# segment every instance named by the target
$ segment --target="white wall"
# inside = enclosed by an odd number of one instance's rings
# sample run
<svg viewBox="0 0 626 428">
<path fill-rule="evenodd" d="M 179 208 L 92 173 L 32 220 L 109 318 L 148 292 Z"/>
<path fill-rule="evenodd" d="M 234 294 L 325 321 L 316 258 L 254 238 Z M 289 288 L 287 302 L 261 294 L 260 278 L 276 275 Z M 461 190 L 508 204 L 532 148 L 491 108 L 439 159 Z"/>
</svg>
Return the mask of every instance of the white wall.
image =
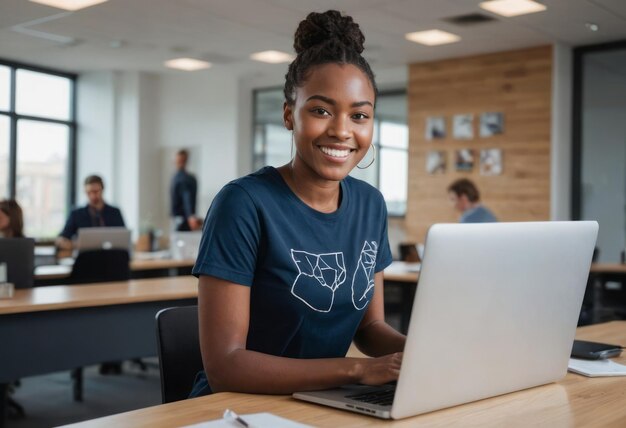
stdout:
<svg viewBox="0 0 626 428">
<path fill-rule="evenodd" d="M 573 57 L 571 46 L 556 43 L 553 47 L 552 109 L 551 142 L 551 177 L 550 196 L 551 200 L 550 209 L 552 220 L 571 220 L 571 173 L 572 151 L 572 77 L 573 73 L 572 66 Z"/>
<path fill-rule="evenodd" d="M 86 198 L 82 189 L 82 181 L 87 175 L 94 174 L 101 175 L 106 184 L 112 184 L 114 180 L 114 148 L 113 144 L 115 132 L 113 124 L 115 123 L 115 101 L 114 72 L 94 72 L 81 74 L 77 82 L 77 120 L 78 124 L 77 133 L 78 146 L 77 151 L 77 203 L 81 205 L 86 203 Z M 105 189 L 105 197 L 107 201 L 116 202 L 114 186 L 107 185 Z"/>
<path fill-rule="evenodd" d="M 121 208 L 127 225 L 137 233 L 148 226 L 160 227 L 167 232 L 169 225 L 169 181 L 174 170 L 172 162 L 163 162 L 164 155 L 171 157 L 179 147 L 189 148 L 197 157 L 190 162 L 192 172 L 196 174 L 199 183 L 197 213 L 203 217 L 214 196 L 223 185 L 237 176 L 238 83 L 236 78 L 223 70 L 210 70 L 199 73 L 181 73 L 160 76 L 135 72 L 108 72 L 86 73 L 80 76 L 77 88 L 79 109 L 78 115 L 78 200 L 82 205 L 86 202 L 82 189 L 82 179 L 89 174 L 100 174 L 105 181 L 105 200 Z"/>
</svg>

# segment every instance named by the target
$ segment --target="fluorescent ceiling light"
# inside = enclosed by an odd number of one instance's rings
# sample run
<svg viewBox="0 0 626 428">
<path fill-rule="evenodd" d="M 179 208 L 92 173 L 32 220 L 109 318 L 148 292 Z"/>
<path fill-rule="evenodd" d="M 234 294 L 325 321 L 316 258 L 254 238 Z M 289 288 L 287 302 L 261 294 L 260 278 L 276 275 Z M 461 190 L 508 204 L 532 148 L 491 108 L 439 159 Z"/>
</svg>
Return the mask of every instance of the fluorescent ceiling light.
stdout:
<svg viewBox="0 0 626 428">
<path fill-rule="evenodd" d="M 70 11 L 75 11 L 108 1 L 109 0 L 29 0 L 32 2 Z"/>
<path fill-rule="evenodd" d="M 204 61 L 191 58 L 179 58 L 175 59 L 169 60 L 164 63 L 166 67 L 187 71 L 194 71 L 202 69 L 206 69 L 211 67 L 211 63 Z"/>
<path fill-rule="evenodd" d="M 532 0 L 491 0 L 480 3 L 480 7 L 491 12 L 507 17 L 511 17 L 521 15 L 544 11 L 548 8 L 544 5 Z"/>
<path fill-rule="evenodd" d="M 254 60 L 273 64 L 290 62 L 294 60 L 294 56 L 284 52 L 273 50 L 269 50 L 251 54 L 250 58 Z"/>
<path fill-rule="evenodd" d="M 410 41 L 429 46 L 433 46 L 451 43 L 461 40 L 461 38 L 457 35 L 436 29 L 431 30 L 409 33 L 405 34 L 405 38 Z"/>
</svg>

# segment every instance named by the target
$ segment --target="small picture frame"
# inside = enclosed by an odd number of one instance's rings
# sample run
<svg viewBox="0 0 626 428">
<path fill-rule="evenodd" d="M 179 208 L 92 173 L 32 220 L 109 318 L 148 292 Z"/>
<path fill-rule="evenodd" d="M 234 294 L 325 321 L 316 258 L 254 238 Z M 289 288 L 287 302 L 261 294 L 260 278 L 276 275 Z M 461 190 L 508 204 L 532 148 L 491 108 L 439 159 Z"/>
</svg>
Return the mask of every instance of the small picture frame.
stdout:
<svg viewBox="0 0 626 428">
<path fill-rule="evenodd" d="M 446 170 L 446 151 L 433 151 L 435 150 L 427 152 L 426 163 L 426 172 L 431 175 L 440 174 L 444 174 Z"/>
<path fill-rule="evenodd" d="M 426 128 L 425 137 L 427 140 L 431 140 L 442 139 L 446 138 L 446 124 L 445 117 L 441 116 L 435 116 L 431 117 L 428 117 L 426 121 Z"/>
<path fill-rule="evenodd" d="M 474 138 L 473 122 L 474 114 L 459 114 L 453 116 L 453 138 L 455 139 L 470 140 Z"/>
<path fill-rule="evenodd" d="M 501 175 L 503 171 L 502 150 L 500 149 L 485 149 L 480 151 L 480 174 L 486 176 L 490 176 Z"/>
<path fill-rule="evenodd" d="M 504 133 L 504 117 L 503 113 L 499 112 L 486 112 L 481 114 L 480 121 L 480 137 L 489 137 L 495 135 Z"/>
<path fill-rule="evenodd" d="M 473 170 L 474 166 L 474 151 L 470 149 L 459 149 L 461 150 L 456 150 L 455 155 L 455 167 L 456 171 L 469 172 Z"/>
</svg>

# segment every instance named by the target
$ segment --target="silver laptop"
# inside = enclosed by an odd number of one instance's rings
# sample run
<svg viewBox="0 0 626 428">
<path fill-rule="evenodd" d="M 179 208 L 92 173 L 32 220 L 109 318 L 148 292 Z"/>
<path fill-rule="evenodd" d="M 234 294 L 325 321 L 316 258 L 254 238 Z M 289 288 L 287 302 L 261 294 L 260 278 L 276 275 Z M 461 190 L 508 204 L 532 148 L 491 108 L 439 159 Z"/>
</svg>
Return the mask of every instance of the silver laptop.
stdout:
<svg viewBox="0 0 626 428">
<path fill-rule="evenodd" d="M 400 375 L 396 386 L 371 387 L 355 385 L 323 391 L 294 393 L 295 398 L 380 417 L 398 419 L 557 381 L 565 376 L 590 267 L 598 230 L 597 222 L 575 222 L 490 223 L 476 224 L 437 224 L 430 228 L 410 322 Z"/>
<path fill-rule="evenodd" d="M 123 227 L 89 227 L 78 229 L 78 233 L 76 247 L 78 251 L 100 249 L 116 249 L 131 250 L 131 231 Z"/>
<path fill-rule="evenodd" d="M 15 288 L 29 288 L 33 287 L 34 277 L 34 257 L 35 249 L 34 240 L 29 238 L 0 238 L 0 264 L 6 264 L 6 278 L 0 278 L 0 283 L 4 280 L 14 284 Z"/>
<path fill-rule="evenodd" d="M 202 235 L 202 231 L 187 231 L 183 232 L 179 231 L 180 232 L 173 232 L 170 237 L 170 251 L 173 259 L 178 260 L 194 260 L 197 258 L 199 249 L 200 242 Z"/>
</svg>

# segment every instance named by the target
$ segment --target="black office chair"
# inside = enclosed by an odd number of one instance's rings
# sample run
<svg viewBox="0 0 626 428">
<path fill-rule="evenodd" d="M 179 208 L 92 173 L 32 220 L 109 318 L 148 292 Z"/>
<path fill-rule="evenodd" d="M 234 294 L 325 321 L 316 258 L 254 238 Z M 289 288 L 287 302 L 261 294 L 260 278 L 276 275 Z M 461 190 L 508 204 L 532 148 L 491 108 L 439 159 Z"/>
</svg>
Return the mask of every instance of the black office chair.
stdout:
<svg viewBox="0 0 626 428">
<path fill-rule="evenodd" d="M 129 254 L 127 250 L 117 249 L 98 249 L 96 250 L 88 250 L 79 252 L 72 268 L 72 271 L 68 280 L 69 284 L 85 284 L 118 281 L 125 281 L 130 279 L 130 275 Z M 82 401 L 83 397 L 83 368 L 77 368 L 71 371 L 71 377 L 73 381 L 73 397 L 75 401 Z M 102 366 L 108 369 L 113 368 L 120 370 L 120 363 L 104 363 Z"/>
<path fill-rule="evenodd" d="M 198 306 L 167 308 L 160 311 L 156 314 L 158 355 L 160 364 L 162 403 L 168 403 L 186 399 L 191 391 L 196 374 L 203 369 L 199 342 L 198 313 Z"/>
<path fill-rule="evenodd" d="M 70 283 L 75 284 L 93 283 L 115 281 L 127 281 L 130 277 L 129 254 L 127 250 L 117 249 L 99 249 L 93 250 L 81 251 L 75 260 L 69 280 Z"/>
<path fill-rule="evenodd" d="M 596 278 L 591 272 L 588 277 L 588 278 L 580 314 L 579 315 L 578 326 L 582 326 L 592 324 L 594 323 L 594 313 L 596 310 L 596 306 L 600 303 L 595 301 L 595 294 Z M 599 256 L 599 248 L 595 246 L 592 258 L 592 263 L 596 263 Z"/>
</svg>

